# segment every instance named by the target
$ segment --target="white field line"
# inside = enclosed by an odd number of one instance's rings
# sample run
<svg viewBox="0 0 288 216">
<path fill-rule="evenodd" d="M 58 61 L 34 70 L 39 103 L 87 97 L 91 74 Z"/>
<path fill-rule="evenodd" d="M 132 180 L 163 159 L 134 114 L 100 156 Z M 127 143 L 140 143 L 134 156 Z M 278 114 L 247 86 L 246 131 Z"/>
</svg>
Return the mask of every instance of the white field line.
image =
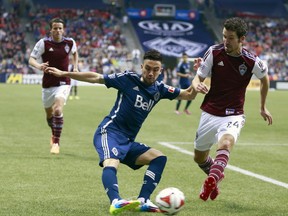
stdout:
<svg viewBox="0 0 288 216">
<path fill-rule="evenodd" d="M 240 168 L 235 166 L 229 165 L 228 164 L 226 168 L 227 168 L 236 172 L 238 172 L 242 174 L 256 178 L 269 183 L 275 184 L 275 185 L 283 187 L 288 189 L 288 184 L 283 182 L 278 181 L 265 176 L 254 173 Z M 186 150 L 172 144 L 172 142 L 158 142 L 159 144 L 167 147 L 171 149 L 173 149 L 184 154 L 185 154 L 189 155 L 194 156 L 194 153 L 190 151 Z"/>
<path fill-rule="evenodd" d="M 270 147 L 277 146 L 288 146 L 288 143 L 271 144 L 267 143 L 261 143 L 257 144 L 253 143 L 237 143 L 236 146 L 272 146 Z M 194 145 L 193 144 L 192 142 L 166 142 L 170 144 L 182 145 L 186 145 L 190 144 Z"/>
</svg>

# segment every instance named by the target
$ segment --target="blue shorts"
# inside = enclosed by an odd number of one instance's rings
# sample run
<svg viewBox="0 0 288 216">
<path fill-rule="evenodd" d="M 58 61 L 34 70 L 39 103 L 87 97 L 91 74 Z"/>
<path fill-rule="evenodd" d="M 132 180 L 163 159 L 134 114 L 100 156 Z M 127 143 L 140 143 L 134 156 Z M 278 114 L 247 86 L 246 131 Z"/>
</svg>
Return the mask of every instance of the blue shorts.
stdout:
<svg viewBox="0 0 288 216">
<path fill-rule="evenodd" d="M 182 89 L 186 89 L 190 87 L 191 83 L 188 79 L 187 81 L 180 82 L 180 88 Z"/>
<path fill-rule="evenodd" d="M 150 147 L 144 144 L 137 142 L 132 141 L 126 136 L 120 132 L 109 129 L 98 128 L 94 135 L 94 146 L 99 156 L 99 165 L 103 168 L 103 161 L 110 158 L 118 159 L 121 163 L 125 164 L 131 168 L 135 170 L 140 168 L 144 165 L 135 165 L 136 160 L 140 155 L 144 153 L 150 149 Z"/>
</svg>

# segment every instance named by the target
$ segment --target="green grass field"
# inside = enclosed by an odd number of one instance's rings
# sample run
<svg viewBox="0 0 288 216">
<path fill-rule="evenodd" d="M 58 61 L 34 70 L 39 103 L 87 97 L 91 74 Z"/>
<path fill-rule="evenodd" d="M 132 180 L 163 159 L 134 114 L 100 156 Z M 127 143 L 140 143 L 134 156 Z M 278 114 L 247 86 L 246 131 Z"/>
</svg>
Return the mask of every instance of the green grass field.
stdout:
<svg viewBox="0 0 288 216">
<path fill-rule="evenodd" d="M 55 216 L 104 216 L 109 215 L 109 202 L 104 191 L 101 180 L 102 169 L 98 165 L 98 157 L 93 145 L 93 136 L 96 128 L 105 115 L 109 113 L 110 109 L 114 102 L 116 91 L 102 87 L 90 86 L 79 86 L 79 92 L 80 100 L 69 101 L 64 111 L 64 126 L 61 142 L 61 154 L 56 156 L 50 155 L 49 148 L 50 130 L 46 124 L 45 115 L 41 100 L 41 85 L 8 85 L 0 84 L 0 216 L 7 216 Z M 221 195 L 214 201 L 204 202 L 197 197 L 205 176 L 193 161 L 192 156 L 159 144 L 159 142 L 166 142 L 188 152 L 193 152 L 193 142 L 200 116 L 199 106 L 204 96 L 199 95 L 191 106 L 192 115 L 174 115 L 176 101 L 163 100 L 154 109 L 144 124 L 136 140 L 156 148 L 168 155 L 168 161 L 161 182 L 152 196 L 152 201 L 161 189 L 171 186 L 177 187 L 183 191 L 186 197 L 186 203 L 183 210 L 178 215 L 183 216 L 238 215 L 245 216 L 257 215 L 269 216 L 288 215 L 288 164 L 288 119 L 287 115 L 288 91 L 273 91 L 269 93 L 268 102 L 268 107 L 274 118 L 273 125 L 268 127 L 259 114 L 259 91 L 248 91 L 246 101 L 246 123 L 239 140 L 231 155 L 230 165 L 282 182 L 283 186 L 264 181 L 258 178 L 240 173 L 227 168 L 225 172 L 226 176 L 221 185 Z M 139 192 L 145 168 L 133 172 L 122 164 L 118 172 L 120 192 L 123 198 L 135 198 Z M 147 213 L 127 213 L 123 215 L 150 215 Z"/>
</svg>

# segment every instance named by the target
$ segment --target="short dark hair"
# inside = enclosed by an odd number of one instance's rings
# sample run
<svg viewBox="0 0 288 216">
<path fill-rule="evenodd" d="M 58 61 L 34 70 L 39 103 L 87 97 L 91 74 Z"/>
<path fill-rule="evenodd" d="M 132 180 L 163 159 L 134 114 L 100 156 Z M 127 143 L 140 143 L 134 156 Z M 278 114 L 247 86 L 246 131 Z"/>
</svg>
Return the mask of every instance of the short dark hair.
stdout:
<svg viewBox="0 0 288 216">
<path fill-rule="evenodd" d="M 246 22 L 242 19 L 238 17 L 231 17 L 233 18 L 228 18 L 224 23 L 225 30 L 232 31 L 236 32 L 236 33 L 238 37 L 239 38 L 246 35 L 248 31 L 248 26 Z"/>
<path fill-rule="evenodd" d="M 52 28 L 53 23 L 62 23 L 63 25 L 64 28 L 65 26 L 65 24 L 64 20 L 58 17 L 51 19 L 49 23 L 50 28 Z"/>
<path fill-rule="evenodd" d="M 153 49 L 151 50 L 150 50 L 146 52 L 145 53 L 143 59 L 144 60 L 148 59 L 149 60 L 160 61 L 162 64 L 162 56 L 160 52 L 154 49 Z"/>
</svg>

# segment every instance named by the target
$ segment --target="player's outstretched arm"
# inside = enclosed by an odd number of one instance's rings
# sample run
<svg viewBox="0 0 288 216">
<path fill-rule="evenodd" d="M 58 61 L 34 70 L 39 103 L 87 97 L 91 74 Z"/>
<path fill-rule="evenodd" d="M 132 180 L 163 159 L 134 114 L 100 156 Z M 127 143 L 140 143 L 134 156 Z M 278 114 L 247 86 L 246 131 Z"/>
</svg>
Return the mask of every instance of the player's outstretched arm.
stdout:
<svg viewBox="0 0 288 216">
<path fill-rule="evenodd" d="M 196 75 L 192 82 L 193 89 L 198 93 L 207 94 L 209 90 L 207 86 L 203 81 L 206 79 L 204 78 L 203 78 L 198 75 Z"/>
<path fill-rule="evenodd" d="M 104 79 L 103 75 L 95 72 L 83 72 L 79 73 L 64 71 L 62 71 L 54 67 L 49 67 L 45 69 L 45 73 L 48 73 L 58 77 L 69 77 L 76 80 L 81 81 L 92 83 L 97 83 L 104 84 Z"/>
<path fill-rule="evenodd" d="M 195 99 L 195 98 L 197 94 L 197 92 L 193 89 L 192 84 L 189 88 L 185 89 L 181 89 L 179 96 L 175 99 L 180 100 L 191 100 Z"/>
</svg>

